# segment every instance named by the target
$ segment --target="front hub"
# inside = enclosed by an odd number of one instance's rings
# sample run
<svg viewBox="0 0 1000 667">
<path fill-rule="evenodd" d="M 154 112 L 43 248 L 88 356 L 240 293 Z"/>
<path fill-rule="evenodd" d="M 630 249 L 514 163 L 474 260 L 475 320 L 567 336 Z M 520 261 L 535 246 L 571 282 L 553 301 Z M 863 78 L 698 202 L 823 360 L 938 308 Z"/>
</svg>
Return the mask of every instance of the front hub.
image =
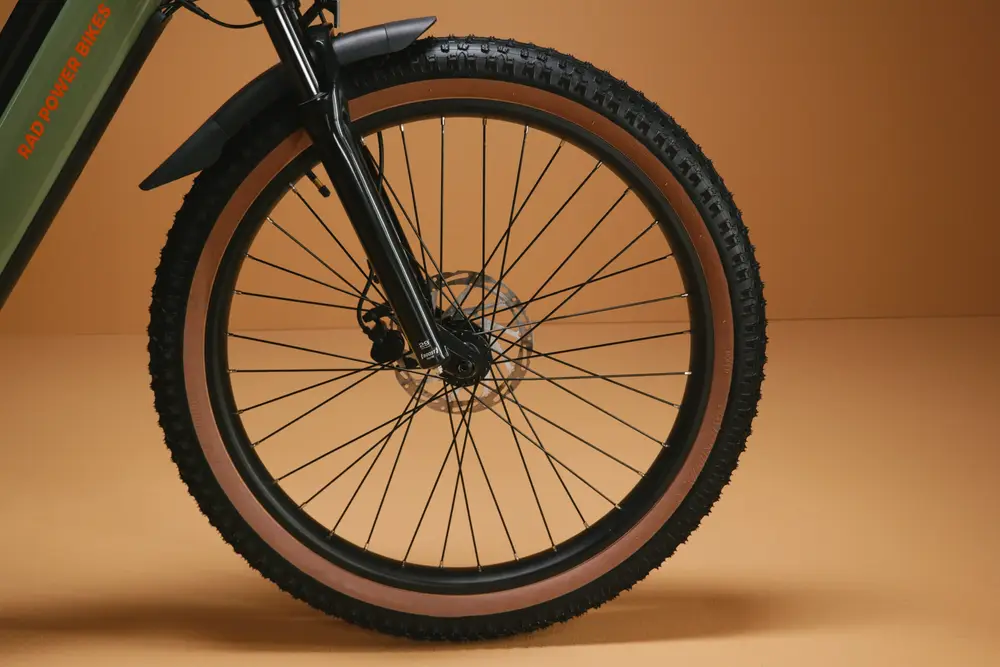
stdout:
<svg viewBox="0 0 1000 667">
<path fill-rule="evenodd" d="M 509 287 L 488 276 L 479 277 L 478 272 L 462 271 L 438 276 L 432 281 L 433 303 L 443 304 L 438 320 L 442 327 L 468 345 L 474 352 L 470 360 L 451 369 L 428 373 L 418 368 L 410 352 L 397 362 L 395 375 L 401 387 L 411 395 L 419 393 L 418 401 L 426 401 L 444 388 L 449 390 L 427 405 L 433 409 L 443 412 L 461 413 L 469 409 L 479 411 L 491 408 L 510 395 L 523 378 L 529 367 L 534 338 L 526 308 Z"/>
<path fill-rule="evenodd" d="M 491 369 L 492 356 L 489 344 L 490 337 L 478 326 L 463 314 L 455 313 L 449 317 L 443 318 L 440 322 L 443 327 L 466 345 L 472 353 L 469 359 L 463 359 L 451 368 L 443 368 L 439 376 L 446 382 L 456 387 L 465 387 L 474 385 L 486 379 Z"/>
</svg>

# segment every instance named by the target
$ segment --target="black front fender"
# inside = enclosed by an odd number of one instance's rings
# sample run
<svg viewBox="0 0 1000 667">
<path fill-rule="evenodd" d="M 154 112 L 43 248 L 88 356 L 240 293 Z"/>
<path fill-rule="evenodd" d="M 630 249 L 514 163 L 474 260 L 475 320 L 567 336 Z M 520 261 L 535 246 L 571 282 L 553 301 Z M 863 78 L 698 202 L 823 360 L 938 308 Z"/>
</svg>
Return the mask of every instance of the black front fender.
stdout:
<svg viewBox="0 0 1000 667">
<path fill-rule="evenodd" d="M 143 190 L 151 190 L 211 166 L 220 156 L 224 147 L 255 115 L 293 92 L 292 86 L 279 63 L 260 74 L 231 97 L 138 186 Z M 372 58 L 386 55 L 408 48 L 437 21 L 433 16 L 399 21 L 366 28 L 336 36 L 332 42 L 338 61 L 344 66 Z"/>
</svg>

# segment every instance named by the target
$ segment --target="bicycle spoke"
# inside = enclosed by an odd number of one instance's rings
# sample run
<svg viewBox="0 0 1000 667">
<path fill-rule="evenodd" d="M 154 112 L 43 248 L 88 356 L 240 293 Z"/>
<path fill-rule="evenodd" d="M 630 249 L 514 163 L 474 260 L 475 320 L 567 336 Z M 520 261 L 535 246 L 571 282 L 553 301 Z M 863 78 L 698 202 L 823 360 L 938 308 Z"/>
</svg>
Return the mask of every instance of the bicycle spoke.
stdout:
<svg viewBox="0 0 1000 667">
<path fill-rule="evenodd" d="M 529 302 L 536 298 L 542 291 L 558 274 L 586 242 L 610 216 L 631 190 L 627 188 L 605 213 L 600 218 L 588 232 L 577 244 L 542 284 L 538 287 L 534 293 L 528 300 Z M 498 283 L 502 281 L 504 276 L 498 279 Z"/>
<path fill-rule="evenodd" d="M 505 274 L 509 248 L 510 234 L 509 233 L 514 221 L 514 210 L 517 198 L 523 165 L 524 156 L 529 128 L 525 124 L 520 151 L 518 164 L 507 229 L 503 236 L 503 250 L 499 275 Z M 491 322 L 495 322 L 500 300 L 495 298 L 493 305 L 493 312 L 491 318 Z M 483 301 L 477 309 L 487 302 L 485 295 Z M 485 260 L 482 270 L 485 275 L 486 262 Z"/>
<path fill-rule="evenodd" d="M 436 478 L 421 514 L 402 562 L 405 565 L 407 561 L 429 507 L 440 481 L 441 477 L 453 450 L 457 452 L 457 431 L 453 433 L 453 437 L 437 474 Z"/>
<path fill-rule="evenodd" d="M 534 379 L 547 381 L 554 386 L 571 395 L 609 417 L 661 446 L 665 446 L 662 440 L 658 439 L 601 407 L 595 403 L 558 383 L 555 379 L 549 378 L 526 366 L 519 364 L 523 368 L 537 375 L 539 377 Z M 513 361 L 512 357 L 506 357 L 508 360 Z"/>
<path fill-rule="evenodd" d="M 551 322 L 558 321 L 607 312 L 619 310 L 684 298 L 688 297 L 687 293 L 680 294 L 634 302 L 622 305 L 601 308 L 565 315 L 550 317 L 546 322 Z M 504 326 L 493 329 L 476 332 L 479 335 L 483 335 L 512 330 L 516 330 L 522 326 L 536 324 L 536 322 L 527 322 L 516 326 Z"/>
<path fill-rule="evenodd" d="M 534 378 L 520 378 L 517 383 L 535 381 L 551 381 L 556 380 L 560 381 L 581 380 L 602 380 L 610 378 L 640 378 L 657 377 L 680 376 L 691 376 L 691 371 L 678 371 L 674 372 L 646 373 L 623 374 L 591 375 L 562 376 L 552 377 L 546 376 Z M 497 383 L 503 382 L 506 380 L 491 380 L 487 379 L 483 381 L 487 381 Z M 505 355 L 506 358 L 516 363 L 514 358 Z"/>
<path fill-rule="evenodd" d="M 309 249 L 295 237 L 276 222 L 271 216 L 267 216 L 266 220 L 296 244 L 353 290 L 352 295 L 358 298 L 363 298 L 363 294 L 359 289 L 336 270 Z"/>
<path fill-rule="evenodd" d="M 611 379 L 615 376 L 598 374 L 584 368 L 535 349 L 527 347 L 518 343 L 514 343 L 515 348 L 516 346 L 529 351 L 533 356 L 547 358 L 560 364 L 578 371 L 587 375 L 595 379 L 599 379 L 627 390 L 678 409 L 680 405 L 659 397 L 653 395 L 613 379 Z M 505 350 L 498 353 L 502 356 L 512 359 Z M 518 361 L 514 361 L 515 365 L 524 366 Z M 690 372 L 685 372 L 686 375 L 690 375 Z"/>
<path fill-rule="evenodd" d="M 274 295 L 251 292 L 247 292 L 239 290 L 234 290 L 234 295 L 243 296 L 265 300 L 272 300 L 284 302 L 318 306 L 327 308 L 349 310 L 354 311 L 357 307 L 315 301 L 298 299 Z"/>
<path fill-rule="evenodd" d="M 236 415 L 241 415 L 250 411 L 311 390 L 317 388 L 331 384 L 336 381 L 350 377 L 366 370 L 369 370 L 377 364 L 373 364 L 367 369 L 357 369 L 297 390 L 292 391 L 279 396 L 236 411 Z"/>
<path fill-rule="evenodd" d="M 589 524 L 583 514 L 564 479 L 550 456 L 541 444 L 541 438 L 527 414 L 521 406 L 509 383 L 506 378 L 502 381 L 507 385 L 510 400 L 517 406 L 525 422 L 542 449 L 546 456 L 546 460 L 562 486 L 585 528 L 589 528 Z M 506 404 L 507 400 L 503 393 L 498 391 L 500 398 L 502 404 Z M 508 419 L 508 423 L 512 425 L 512 420 Z M 505 413 L 509 416 L 509 412 L 505 409 Z"/>
<path fill-rule="evenodd" d="M 671 258 L 673 254 L 668 254 L 653 260 L 649 260 L 633 266 L 613 272 L 604 276 L 596 277 L 588 282 L 575 284 L 547 294 L 538 296 L 528 300 L 522 301 L 518 304 L 507 306 L 496 311 L 497 314 L 515 309 L 565 293 L 586 285 L 592 285 L 605 280 L 664 261 Z"/>
<path fill-rule="evenodd" d="M 308 202 L 302 194 L 297 189 L 293 183 L 288 183 L 291 190 L 309 211 L 348 258 L 366 281 L 368 277 L 368 271 L 364 270 L 351 253 L 347 249 L 322 218 Z M 384 300 L 385 296 L 377 286 L 374 286 L 376 290 Z"/>
<path fill-rule="evenodd" d="M 544 317 L 540 321 L 528 328 L 526 332 L 521 335 L 522 339 L 527 336 L 554 314 L 585 287 L 593 278 L 597 276 L 621 256 L 626 252 L 656 225 L 658 221 L 654 220 L 651 224 L 600 268 L 575 290 L 554 308 Z M 511 320 L 515 320 L 523 313 L 526 306 L 522 304 L 521 308 Z M 508 352 L 511 348 L 510 344 L 502 353 Z"/>
<path fill-rule="evenodd" d="M 482 471 L 487 485 L 510 545 L 515 560 L 519 560 L 519 558 L 506 522 L 503 515 L 484 464 L 480 455 L 474 438 L 471 434 L 471 428 L 467 428 L 467 432 L 475 455 Z M 478 391 L 478 382 L 473 388 Z M 471 415 L 470 417 L 470 426 L 471 424 Z"/>
<path fill-rule="evenodd" d="M 480 571 L 482 567 L 472 518 L 471 511 L 466 484 L 463 475 L 462 480 L 462 491 L 466 514 L 470 530 L 470 535 L 477 567 Z"/>
<path fill-rule="evenodd" d="M 399 127 L 403 149 L 409 184 L 414 213 L 414 218 L 416 222 L 416 229 L 418 238 L 422 238 L 422 234 L 413 178 L 404 127 L 405 126 L 401 125 Z M 427 265 L 424 246 L 421 244 L 421 262 L 425 275 L 429 275 Z"/>
<path fill-rule="evenodd" d="M 298 507 L 302 509 L 309 503 L 329 488 L 344 475 L 373 451 L 381 444 L 381 440 L 367 449 L 342 471 L 301 504 Z M 332 536 L 332 532 L 329 534 Z"/>
<path fill-rule="evenodd" d="M 367 550 L 375 531 L 377 524 L 380 515 L 399 461 L 415 416 L 415 412 L 409 419 L 405 430 L 385 487 L 374 519 L 363 550 Z M 422 394 L 423 386 L 422 382 L 420 390 L 414 396 L 418 396 Z"/>
<path fill-rule="evenodd" d="M 528 203 L 552 165 L 566 142 L 560 139 L 560 142 L 533 185 L 525 199 L 512 219 L 512 224 L 517 221 Z"/>
<path fill-rule="evenodd" d="M 443 566 L 446 553 L 459 485 L 461 485 L 468 518 L 473 547 L 477 565 L 477 569 L 481 569 L 481 563 L 478 553 L 478 549 L 468 499 L 467 491 L 462 470 L 469 437 L 469 429 L 471 425 L 471 413 L 466 424 L 464 417 L 467 413 L 463 410 L 462 414 L 466 429 L 466 433 L 461 450 L 458 454 L 457 459 L 458 464 L 455 483 L 441 556 L 439 563 L 439 568 Z M 445 394 L 448 407 L 449 418 L 453 435 L 456 441 L 458 435 L 451 409 L 451 391 Z"/>
<path fill-rule="evenodd" d="M 247 253 L 246 258 L 277 270 L 300 278 L 354 298 L 361 298 L 373 305 L 380 305 L 375 302 L 361 295 L 353 293 L 325 282 L 262 259 Z"/>
<path fill-rule="evenodd" d="M 461 303 L 455 295 L 450 286 L 443 280 L 443 268 L 436 263 L 430 250 L 426 245 L 422 238 L 418 236 L 418 240 L 422 247 L 425 248 L 432 266 L 442 277 L 442 286 L 449 293 L 445 296 L 443 290 L 439 295 L 439 307 L 441 307 L 441 297 L 448 298 L 457 311 L 465 315 L 458 307 Z M 399 207 L 405 219 L 412 230 L 417 233 L 412 221 L 403 207 L 399 198 L 387 177 L 384 181 L 387 189 Z"/>
<path fill-rule="evenodd" d="M 610 216 L 631 190 L 628 187 L 621 195 L 570 252 L 542 284 L 538 287 L 534 293 L 528 300 L 528 302 L 533 301 L 575 255 L 584 244 Z M 502 274 L 497 282 L 498 286 L 508 274 Z M 500 336 L 492 336 L 493 342 Z M 523 307 L 519 314 L 523 311 Z"/>
<path fill-rule="evenodd" d="M 375 375 L 374 371 L 369 374 L 336 393 L 322 402 L 316 405 L 305 413 L 288 422 L 263 438 L 251 444 L 251 448 L 255 448 L 264 442 L 320 409 L 348 391 L 354 388 Z"/>
<path fill-rule="evenodd" d="M 523 402 L 519 402 L 523 409 L 549 424 L 555 428 L 575 439 L 640 476 L 644 477 L 645 473 L 637 469 L 582 437 L 527 406 Z"/>
<path fill-rule="evenodd" d="M 514 219 L 514 210 L 516 206 L 517 194 L 518 194 L 522 171 L 526 146 L 526 142 L 529 132 L 529 127 L 525 124 L 519 156 L 518 166 L 516 174 L 514 189 L 512 197 L 510 213 L 508 219 L 510 225 Z"/>
<path fill-rule="evenodd" d="M 274 480 L 275 482 L 279 482 L 300 471 L 332 455 L 348 446 L 377 431 L 392 423 L 392 418 L 352 439 L 326 452 L 297 467 Z M 429 403 L 436 399 L 442 392 L 440 391 L 416 407 L 408 412 L 417 412 Z"/>
<path fill-rule="evenodd" d="M 487 259 L 486 264 L 490 263 L 495 255 L 502 245 L 508 242 L 513 226 L 519 218 L 527 204 L 530 200 L 546 174 L 560 152 L 565 142 L 561 140 L 557 147 L 516 213 L 511 220 L 504 234 L 494 247 Z M 481 274 L 473 282 L 477 282 L 483 279 Z M 464 304 L 464 300 L 459 302 L 459 310 Z"/>
<path fill-rule="evenodd" d="M 389 442 L 398 429 L 403 420 L 407 419 L 407 432 L 409 427 L 416 415 L 415 411 L 406 417 L 400 417 L 390 432 L 381 438 L 379 442 L 382 446 L 376 456 L 369 465 L 364 475 L 358 484 L 341 514 L 330 531 L 329 536 L 335 535 L 337 529 L 349 510 L 358 494 L 385 450 Z M 426 383 L 426 378 L 421 384 L 418 391 L 413 394 L 407 402 L 404 412 L 409 409 L 416 399 L 421 394 Z"/>
<path fill-rule="evenodd" d="M 472 392 L 472 397 L 503 422 L 508 424 L 513 428 L 526 440 L 541 450 L 544 454 L 586 485 L 617 509 L 621 509 L 619 505 L 564 463 L 557 457 L 549 452 L 546 448 L 519 429 L 494 410 L 492 406 L 488 405 Z M 470 391 L 465 386 L 464 391 Z"/>
<path fill-rule="evenodd" d="M 255 337 L 232 333 L 226 334 L 232 338 L 288 349 L 300 351 L 327 357 L 341 359 L 347 361 L 351 361 L 367 365 L 371 364 L 371 360 L 366 360 L 314 349 Z"/>
<path fill-rule="evenodd" d="M 487 191 L 487 119 L 483 118 L 482 164 L 482 226 L 481 253 L 482 267 L 479 280 L 483 285 L 484 292 L 485 291 L 486 255 L 487 211 L 486 203 Z M 485 311 L 480 322 L 485 323 Z"/>
<path fill-rule="evenodd" d="M 443 282 L 445 223 L 445 120 L 442 116 L 441 121 L 441 166 L 440 189 L 440 209 L 439 264 L 438 271 L 441 276 Z M 443 290 L 439 290 L 438 306 L 439 310 L 443 308 L 442 298 L 443 294 Z"/>
<path fill-rule="evenodd" d="M 325 373 L 367 370 L 367 368 L 316 368 L 314 369 L 229 369 L 228 372 L 234 374 L 259 374 L 282 373 Z M 395 367 L 371 368 L 376 372 L 394 372 L 397 370 Z M 431 375 L 426 373 L 414 372 L 414 374 L 418 374 Z"/>
<path fill-rule="evenodd" d="M 516 430 L 511 427 L 511 432 L 530 487 L 553 551 L 556 551 L 556 546 L 538 494 L 519 440 Z M 512 420 L 505 400 L 502 397 L 502 393 L 497 392 L 501 397 L 501 405 L 508 420 L 512 425 Z"/>
<path fill-rule="evenodd" d="M 598 162 L 591 171 L 536 235 L 532 239 L 524 249 L 513 261 L 504 273 L 498 277 L 495 285 L 491 288 L 490 292 L 484 296 L 484 302 L 492 293 L 493 289 L 497 289 L 504 279 L 510 274 L 520 261 L 576 197 L 602 165 L 602 162 Z"/>
<path fill-rule="evenodd" d="M 425 378 L 436 378 L 440 379 L 440 375 L 430 372 L 414 369 L 405 368 L 405 369 L 394 366 L 389 366 L 386 370 L 390 372 L 402 372 L 409 375 L 414 375 L 421 376 Z"/>
<path fill-rule="evenodd" d="M 496 280 L 499 285 L 513 270 L 527 253 L 583 189 L 598 170 L 604 165 L 599 160 L 594 167 L 549 220 L 543 226 L 521 252 L 512 262 L 505 272 Z M 630 190 L 626 190 L 607 213 L 603 216 L 573 251 L 571 257 L 585 240 L 589 238 L 624 198 Z M 568 258 L 556 269 L 557 273 L 569 258 Z M 544 282 L 543 287 L 554 277 L 554 275 Z"/>
<path fill-rule="evenodd" d="M 550 357 L 552 356 L 590 350 L 612 347 L 641 342 L 679 336 L 691 333 L 691 330 L 683 330 L 629 339 L 560 350 L 548 353 L 544 356 Z M 534 355 L 528 354 L 521 360 L 533 358 Z"/>
</svg>

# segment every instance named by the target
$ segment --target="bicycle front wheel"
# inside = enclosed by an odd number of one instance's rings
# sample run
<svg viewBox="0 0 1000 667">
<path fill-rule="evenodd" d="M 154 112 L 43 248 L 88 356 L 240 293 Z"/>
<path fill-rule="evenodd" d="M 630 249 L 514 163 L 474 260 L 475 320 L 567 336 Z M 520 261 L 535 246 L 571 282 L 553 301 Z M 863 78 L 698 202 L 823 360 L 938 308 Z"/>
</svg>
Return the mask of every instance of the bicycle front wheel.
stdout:
<svg viewBox="0 0 1000 667">
<path fill-rule="evenodd" d="M 428 639 L 472 639 L 527 632 L 579 615 L 627 590 L 670 556 L 709 511 L 734 471 L 756 413 L 765 359 L 765 303 L 753 248 L 732 198 L 706 157 L 671 118 L 621 81 L 571 57 L 521 43 L 468 39 L 426 39 L 376 65 L 361 64 L 348 72 L 351 118 L 381 168 L 380 181 L 409 244 L 438 319 L 489 357 L 489 372 L 459 386 L 420 369 L 402 340 L 340 205 L 325 184 L 309 140 L 288 104 L 267 109 L 231 143 L 218 163 L 198 177 L 168 236 L 154 288 L 149 331 L 152 383 L 161 425 L 182 478 L 212 524 L 249 564 L 288 593 L 332 615 L 384 632 Z"/>
</svg>

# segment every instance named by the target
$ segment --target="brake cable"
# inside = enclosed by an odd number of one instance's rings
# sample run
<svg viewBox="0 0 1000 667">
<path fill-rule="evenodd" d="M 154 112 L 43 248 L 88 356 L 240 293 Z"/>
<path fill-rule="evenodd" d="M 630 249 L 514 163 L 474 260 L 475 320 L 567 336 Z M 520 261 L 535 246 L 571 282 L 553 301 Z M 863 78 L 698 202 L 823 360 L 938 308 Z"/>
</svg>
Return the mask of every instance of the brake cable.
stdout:
<svg viewBox="0 0 1000 667">
<path fill-rule="evenodd" d="M 243 24 L 234 24 L 225 22 L 215 18 L 209 12 L 196 5 L 197 0 L 173 0 L 176 6 L 182 7 L 187 9 L 199 17 L 219 26 L 231 29 L 245 29 L 255 27 L 262 24 L 261 19 L 255 22 Z"/>
<path fill-rule="evenodd" d="M 232 29 L 246 29 L 262 25 L 263 20 L 242 24 L 234 24 L 217 19 L 208 12 L 197 5 L 198 0 L 172 0 L 167 10 L 172 11 L 182 7 L 187 9 L 199 17 L 221 27 Z M 328 21 L 324 11 L 332 12 L 333 18 L 332 24 L 334 28 L 339 27 L 340 12 L 339 0 L 316 0 L 313 5 L 302 17 L 302 25 L 309 25 L 317 16 L 323 24 L 327 25 Z"/>
</svg>

